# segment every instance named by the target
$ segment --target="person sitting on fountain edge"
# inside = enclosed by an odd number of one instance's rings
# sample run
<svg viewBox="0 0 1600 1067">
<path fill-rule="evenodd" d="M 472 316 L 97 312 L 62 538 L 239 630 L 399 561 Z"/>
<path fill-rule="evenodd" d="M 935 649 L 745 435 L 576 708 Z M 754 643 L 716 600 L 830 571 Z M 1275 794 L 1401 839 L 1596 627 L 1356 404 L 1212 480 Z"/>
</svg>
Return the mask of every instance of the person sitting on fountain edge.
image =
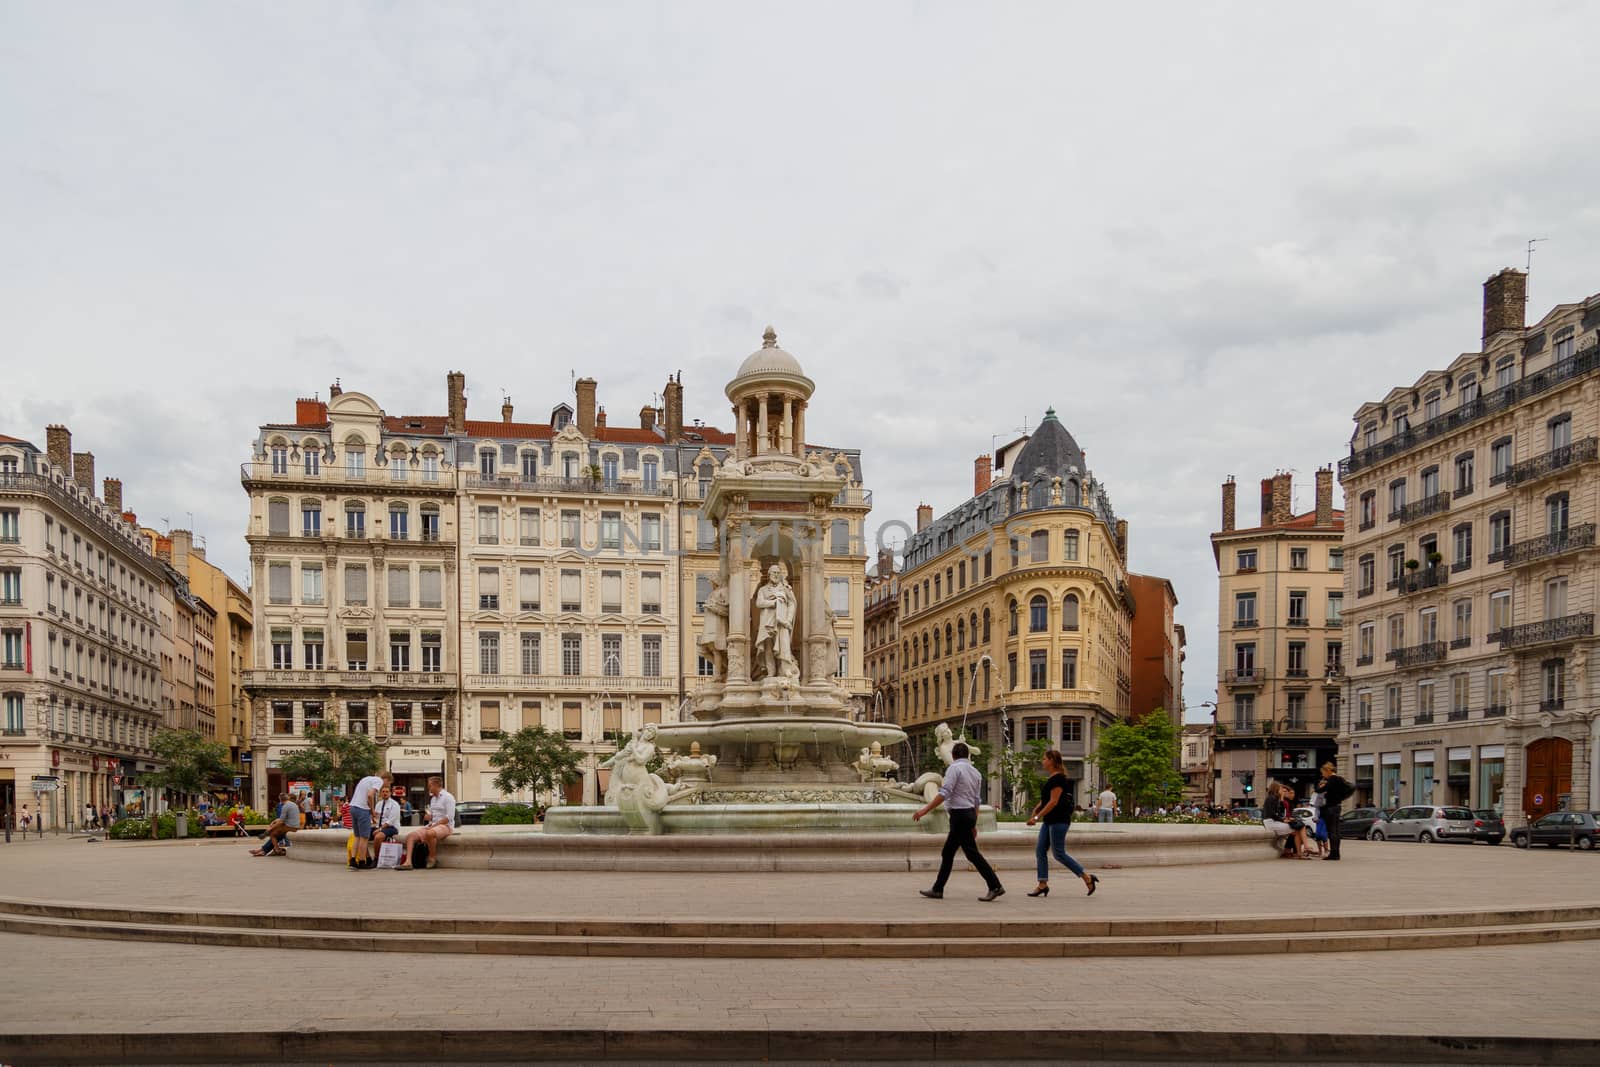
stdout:
<svg viewBox="0 0 1600 1067">
<path fill-rule="evenodd" d="M 951 748 L 952 761 L 946 771 L 942 785 L 933 799 L 913 814 L 913 820 L 918 821 L 943 804 L 949 814 L 949 830 L 942 850 L 939 874 L 932 889 L 919 891 L 926 897 L 940 900 L 951 872 L 956 852 L 961 850 L 985 880 L 989 891 L 979 901 L 990 902 L 1003 895 L 1005 891 L 993 869 L 977 849 L 976 837 L 982 775 L 970 761 L 968 745 L 957 741 Z"/>
</svg>

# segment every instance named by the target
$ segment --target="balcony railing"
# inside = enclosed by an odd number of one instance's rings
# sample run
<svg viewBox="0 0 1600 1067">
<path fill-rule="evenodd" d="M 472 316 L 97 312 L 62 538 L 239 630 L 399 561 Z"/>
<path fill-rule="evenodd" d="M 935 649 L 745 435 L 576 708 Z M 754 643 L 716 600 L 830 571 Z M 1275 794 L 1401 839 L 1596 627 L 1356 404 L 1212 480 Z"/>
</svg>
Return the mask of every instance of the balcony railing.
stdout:
<svg viewBox="0 0 1600 1067">
<path fill-rule="evenodd" d="M 1512 567 L 1595 546 L 1596 525 L 1592 522 L 1513 544 L 1505 556 L 1505 567 Z"/>
<path fill-rule="evenodd" d="M 1542 393 L 1600 368 L 1600 345 L 1590 345 L 1569 358 L 1486 395 L 1482 395 L 1403 433 L 1396 434 L 1388 440 L 1357 451 L 1339 463 L 1341 477 L 1391 458 L 1488 416 L 1512 407 L 1519 401 Z"/>
<path fill-rule="evenodd" d="M 1305 715 L 1281 717 L 1275 724 L 1275 732 L 1287 734 L 1318 734 L 1335 732 L 1338 728 L 1338 723 L 1318 722 L 1314 721 Z"/>
<path fill-rule="evenodd" d="M 1441 492 L 1403 506 L 1389 515 L 1389 520 L 1403 525 L 1449 510 L 1451 499 L 1449 493 Z"/>
<path fill-rule="evenodd" d="M 1448 712 L 1447 717 L 1448 721 L 1463 721 L 1467 720 L 1469 713 L 1467 709 L 1455 709 Z"/>
<path fill-rule="evenodd" d="M 1600 457 L 1600 438 L 1590 437 L 1550 451 L 1512 466 L 1506 472 L 1506 484 L 1513 487 L 1536 482 L 1576 464 L 1594 461 Z"/>
<path fill-rule="evenodd" d="M 1414 714 L 1414 724 L 1419 725 L 1425 725 L 1434 723 L 1434 712 L 1418 712 Z"/>
<path fill-rule="evenodd" d="M 477 473 L 468 473 L 465 478 L 467 488 L 508 492 L 535 493 L 566 493 L 656 497 L 669 498 L 673 496 L 676 482 L 646 482 L 636 479 L 613 479 L 580 477 L 546 476 L 523 478 L 509 474 L 488 476 Z"/>
<path fill-rule="evenodd" d="M 637 691 L 664 693 L 675 692 L 678 680 L 673 676 L 605 675 L 601 676 L 577 675 L 468 674 L 465 680 L 467 689 L 474 690 L 517 691 L 610 692 Z"/>
<path fill-rule="evenodd" d="M 436 671 L 394 671 L 292 670 L 253 669 L 241 672 L 244 686 L 258 688 L 275 686 L 294 687 L 346 687 L 367 688 L 378 686 L 437 689 L 454 688 L 456 674 Z"/>
<path fill-rule="evenodd" d="M 1406 668 L 1439 662 L 1445 659 L 1447 654 L 1447 645 L 1443 642 L 1435 641 L 1389 651 L 1387 658 L 1401 668 Z"/>
<path fill-rule="evenodd" d="M 1484 710 L 1484 715 L 1486 718 L 1493 717 L 1502 717 L 1507 716 L 1508 706 L 1503 704 L 1492 704 L 1486 706 Z"/>
<path fill-rule="evenodd" d="M 1564 710 L 1565 704 L 1564 697 L 1556 697 L 1542 699 L 1539 706 L 1541 712 L 1556 711 Z"/>
<path fill-rule="evenodd" d="M 1505 628 L 1490 636 L 1505 649 L 1517 649 L 1570 640 L 1593 635 L 1595 617 L 1593 613 L 1582 613 Z"/>
<path fill-rule="evenodd" d="M 286 469 L 275 470 L 270 460 L 245 462 L 240 465 L 240 482 L 248 488 L 254 483 L 270 483 L 288 486 L 295 485 L 335 486 L 339 485 L 362 486 L 378 483 L 409 488 L 415 486 L 442 492 L 453 492 L 455 483 L 453 469 L 443 469 L 432 474 L 421 472 L 414 478 L 395 479 L 389 476 L 389 469 L 365 467 L 354 470 L 343 464 L 324 463 L 317 471 L 307 472 L 300 462 L 291 462 Z"/>
<path fill-rule="evenodd" d="M 1449 582 L 1449 571 L 1441 565 L 1430 565 L 1413 570 L 1409 570 L 1396 582 L 1396 587 L 1401 595 L 1408 595 L 1444 586 Z"/>
<path fill-rule="evenodd" d="M 1234 668 L 1225 670 L 1225 680 L 1228 685 L 1258 685 L 1263 681 L 1263 671 L 1258 668 Z"/>
</svg>

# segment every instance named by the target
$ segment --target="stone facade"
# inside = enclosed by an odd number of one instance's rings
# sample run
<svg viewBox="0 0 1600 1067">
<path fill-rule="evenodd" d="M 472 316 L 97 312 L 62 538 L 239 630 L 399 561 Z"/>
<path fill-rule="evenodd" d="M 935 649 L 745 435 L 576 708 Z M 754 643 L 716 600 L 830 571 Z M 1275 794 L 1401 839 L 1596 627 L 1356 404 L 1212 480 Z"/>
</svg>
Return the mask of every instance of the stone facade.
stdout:
<svg viewBox="0 0 1600 1067">
<path fill-rule="evenodd" d="M 1357 409 L 1350 454 L 1339 471 L 1355 521 L 1346 530 L 1346 644 L 1351 664 L 1341 752 L 1363 803 L 1456 803 L 1501 810 L 1513 826 L 1564 804 L 1588 809 L 1600 798 L 1600 765 L 1592 756 L 1600 739 L 1594 629 L 1597 591 L 1596 523 L 1600 508 L 1600 335 L 1600 294 L 1556 308 L 1524 328 L 1525 275 L 1506 269 L 1484 283 L 1482 346 Z"/>
<path fill-rule="evenodd" d="M 1259 804 L 1269 779 L 1284 781 L 1304 797 L 1322 760 L 1333 755 L 1342 705 L 1341 685 L 1346 653 L 1340 619 L 1345 601 L 1344 513 L 1333 508 L 1331 469 L 1317 472 L 1315 508 L 1296 516 L 1292 506 L 1292 476 L 1282 472 L 1261 481 L 1261 519 L 1256 527 L 1238 528 L 1235 513 L 1236 485 L 1231 477 L 1222 487 L 1222 529 L 1210 536 L 1219 576 L 1217 692 L 1218 696 L 1213 742 L 1213 775 L 1208 800 L 1215 805 Z"/>
<path fill-rule="evenodd" d="M 1181 728 L 1183 719 L 1183 672 L 1185 636 L 1183 626 L 1176 622 L 1177 595 L 1171 582 L 1166 578 L 1130 573 L 1127 581 L 1136 606 L 1132 622 L 1130 714 L 1136 719 L 1157 710 L 1164 711 L 1175 728 Z"/>
<path fill-rule="evenodd" d="M 899 704 L 899 655 L 901 646 L 899 620 L 900 588 L 893 551 L 884 550 L 879 553 L 876 571 L 867 577 L 864 589 L 864 669 L 872 688 L 870 716 L 874 721 L 898 722 Z"/>
</svg>

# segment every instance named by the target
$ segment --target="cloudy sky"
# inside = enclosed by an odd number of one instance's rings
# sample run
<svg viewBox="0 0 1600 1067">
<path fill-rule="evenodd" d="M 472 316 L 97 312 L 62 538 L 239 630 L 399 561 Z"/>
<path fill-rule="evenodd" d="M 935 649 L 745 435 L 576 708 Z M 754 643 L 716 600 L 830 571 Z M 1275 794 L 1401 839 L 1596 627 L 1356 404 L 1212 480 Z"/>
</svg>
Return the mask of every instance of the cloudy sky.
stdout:
<svg viewBox="0 0 1600 1067">
<path fill-rule="evenodd" d="M 46 422 L 65 421 L 146 521 L 193 525 L 228 569 L 244 574 L 246 502 L 237 478 L 255 424 L 291 417 L 293 397 L 342 383 L 371 393 L 389 413 L 443 412 L 446 369 L 466 371 L 473 414 L 495 418 L 502 389 L 532 418 L 569 396 L 572 374 L 595 376 L 614 419 L 627 418 L 681 367 L 690 415 L 726 423 L 721 386 L 770 321 L 818 383 L 808 435 L 862 448 L 880 522 L 965 499 L 974 457 L 1055 405 L 1131 526 L 1131 566 L 1174 579 L 1190 637 L 1187 703 L 1214 696 L 1216 578 L 1206 534 L 1218 525 L 1218 483 L 1295 470 L 1308 509 L 1312 471 L 1345 451 L 1356 406 L 1478 344 L 1481 282 L 1539 238 L 1530 296 L 1534 314 L 1600 290 L 1600 97 L 1593 74 L 1594 8 L 1586 3 L 1405 5 L 803 4 L 60 4 L 17 0 L 0 5 L 0 304 L 0 431 L 42 441 Z"/>
</svg>

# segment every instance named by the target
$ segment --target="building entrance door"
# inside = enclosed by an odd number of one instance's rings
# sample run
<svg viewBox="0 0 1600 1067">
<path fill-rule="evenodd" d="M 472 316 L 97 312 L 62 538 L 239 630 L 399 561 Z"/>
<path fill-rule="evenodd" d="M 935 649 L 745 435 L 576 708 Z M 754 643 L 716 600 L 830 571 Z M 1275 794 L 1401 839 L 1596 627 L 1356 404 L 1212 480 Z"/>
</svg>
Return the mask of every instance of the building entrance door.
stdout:
<svg viewBox="0 0 1600 1067">
<path fill-rule="evenodd" d="M 1560 796 L 1571 791 L 1572 741 L 1562 738 L 1545 738 L 1526 745 L 1524 762 L 1526 769 L 1523 808 L 1531 821 L 1557 810 Z"/>
</svg>

